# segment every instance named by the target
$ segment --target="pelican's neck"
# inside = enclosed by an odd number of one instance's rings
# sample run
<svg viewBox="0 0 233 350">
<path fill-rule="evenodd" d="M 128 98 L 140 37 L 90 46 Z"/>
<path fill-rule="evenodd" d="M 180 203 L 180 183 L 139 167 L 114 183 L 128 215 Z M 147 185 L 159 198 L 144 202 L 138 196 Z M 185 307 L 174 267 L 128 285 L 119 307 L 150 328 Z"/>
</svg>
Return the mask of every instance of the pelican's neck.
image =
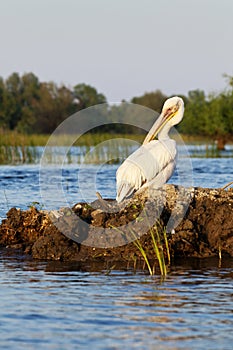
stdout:
<svg viewBox="0 0 233 350">
<path fill-rule="evenodd" d="M 165 124 L 161 131 L 158 134 L 158 140 L 162 140 L 170 138 L 169 137 L 169 135 L 168 134 L 171 128 L 171 124 L 170 126 L 169 122 L 166 124 Z"/>
</svg>

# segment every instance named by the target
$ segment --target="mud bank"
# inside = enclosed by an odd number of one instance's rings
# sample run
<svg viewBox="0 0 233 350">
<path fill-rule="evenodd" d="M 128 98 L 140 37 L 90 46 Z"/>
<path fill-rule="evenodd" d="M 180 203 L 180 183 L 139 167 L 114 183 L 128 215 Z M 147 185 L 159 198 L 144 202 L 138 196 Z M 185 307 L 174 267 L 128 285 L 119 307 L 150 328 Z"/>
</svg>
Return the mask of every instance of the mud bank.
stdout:
<svg viewBox="0 0 233 350">
<path fill-rule="evenodd" d="M 233 256 L 233 189 L 224 190 L 220 189 L 193 188 L 187 189 L 171 185 L 166 185 L 162 189 L 140 194 L 120 205 L 111 200 L 104 201 L 99 199 L 92 203 L 79 203 L 70 208 L 62 208 L 58 211 L 40 211 L 33 207 L 25 211 L 14 208 L 10 209 L 0 227 L 0 247 L 28 254 L 35 259 L 69 261 L 76 261 L 87 264 L 95 262 L 100 263 L 107 268 L 114 266 L 125 268 L 140 266 L 143 262 L 142 255 L 135 243 L 135 239 L 141 244 L 146 253 L 149 260 L 156 263 L 153 242 L 153 236 L 157 241 L 159 248 L 164 250 L 165 260 L 167 252 L 166 243 L 167 239 L 172 258 L 189 257 L 197 257 L 202 258 L 216 256 Z"/>
</svg>

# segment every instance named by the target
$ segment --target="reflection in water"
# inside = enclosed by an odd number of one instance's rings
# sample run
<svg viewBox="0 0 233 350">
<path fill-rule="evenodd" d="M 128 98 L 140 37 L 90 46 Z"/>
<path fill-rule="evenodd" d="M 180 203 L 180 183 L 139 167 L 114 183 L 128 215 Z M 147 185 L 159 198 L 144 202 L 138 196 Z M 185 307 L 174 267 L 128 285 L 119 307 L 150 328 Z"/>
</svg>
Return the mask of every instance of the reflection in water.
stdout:
<svg viewBox="0 0 233 350">
<path fill-rule="evenodd" d="M 122 347 L 144 349 L 201 349 L 205 348 L 220 349 L 230 349 L 233 340 L 232 329 L 233 325 L 232 260 L 226 261 L 219 270 L 217 261 L 211 260 L 208 267 L 208 261 L 188 260 L 188 265 L 178 265 L 174 267 L 165 281 L 161 282 L 159 277 L 150 277 L 140 273 L 113 271 L 109 274 L 105 271 L 97 272 L 90 272 L 80 271 L 80 265 L 75 263 L 45 262 L 26 261 L 18 259 L 4 257 L 0 262 L 0 271 L 1 325 L 2 329 L 0 343 L 3 348 L 16 349 L 35 348 L 78 348 L 113 349 Z"/>
</svg>

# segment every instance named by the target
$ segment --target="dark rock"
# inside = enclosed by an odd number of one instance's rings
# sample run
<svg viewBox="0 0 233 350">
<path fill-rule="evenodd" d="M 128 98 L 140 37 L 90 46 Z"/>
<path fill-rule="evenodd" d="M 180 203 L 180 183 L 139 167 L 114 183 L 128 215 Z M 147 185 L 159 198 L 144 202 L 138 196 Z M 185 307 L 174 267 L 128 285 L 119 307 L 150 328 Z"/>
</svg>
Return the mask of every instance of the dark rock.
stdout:
<svg viewBox="0 0 233 350">
<path fill-rule="evenodd" d="M 97 209 L 93 211 L 92 211 L 91 215 L 92 219 L 91 224 L 94 226 L 103 226 L 106 216 L 106 212 L 105 214 L 101 209 Z"/>
</svg>

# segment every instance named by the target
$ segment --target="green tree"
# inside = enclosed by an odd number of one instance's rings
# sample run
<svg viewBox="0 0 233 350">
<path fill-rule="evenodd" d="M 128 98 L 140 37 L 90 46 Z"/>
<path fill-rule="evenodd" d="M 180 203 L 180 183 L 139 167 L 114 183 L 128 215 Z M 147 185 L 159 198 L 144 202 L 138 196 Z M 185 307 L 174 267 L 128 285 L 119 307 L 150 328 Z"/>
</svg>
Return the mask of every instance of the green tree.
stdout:
<svg viewBox="0 0 233 350">
<path fill-rule="evenodd" d="M 9 121 L 6 114 L 6 91 L 4 81 L 2 77 L 0 77 L 0 127 L 3 128 L 8 128 L 9 124 Z"/>
<path fill-rule="evenodd" d="M 185 134 L 194 135 L 206 136 L 217 142 L 217 146 L 219 149 L 223 149 L 227 141 L 232 139 L 233 131 L 233 89 L 229 83 L 230 88 L 219 94 L 214 93 L 206 97 L 204 91 L 198 90 L 193 90 L 188 93 L 188 101 L 186 106 L 184 118 L 178 129 Z"/>
<path fill-rule="evenodd" d="M 226 125 L 226 129 L 228 134 L 232 141 L 233 137 L 233 76 L 228 76 L 227 74 L 228 82 L 228 87 L 226 91 L 226 92 L 221 94 L 222 100 L 222 110 L 224 121 Z"/>
<path fill-rule="evenodd" d="M 6 91 L 5 112 L 8 117 L 9 123 L 8 121 L 9 127 L 10 129 L 14 129 L 21 118 L 22 108 L 21 102 L 22 86 L 21 80 L 18 74 L 19 73 L 13 73 L 13 74 L 9 76 L 5 83 Z"/>
<path fill-rule="evenodd" d="M 59 124 L 71 114 L 74 112 L 73 97 L 72 93 L 69 89 L 64 86 L 58 87 L 55 83 L 52 82 L 48 83 L 41 83 L 39 93 L 39 100 L 35 104 L 34 108 L 34 112 L 37 116 L 34 125 L 34 131 L 41 133 L 50 133 L 54 131 Z"/>
<path fill-rule="evenodd" d="M 220 106 L 221 114 L 221 126 L 220 133 L 218 133 L 217 138 L 219 148 L 224 148 L 225 144 L 229 141 L 233 141 L 233 85 L 229 84 L 229 89 L 228 89 L 219 95 Z M 232 80 L 233 82 L 233 78 L 232 76 Z"/>
<path fill-rule="evenodd" d="M 83 83 L 75 86 L 73 90 L 73 93 L 77 103 L 78 109 L 82 109 L 95 105 L 103 103 L 106 103 L 106 97 L 102 94 L 97 92 L 97 90 L 93 87 L 89 85 Z"/>
<path fill-rule="evenodd" d="M 185 115 L 183 120 L 179 127 L 179 130 L 184 133 L 191 135 L 205 135 L 207 129 L 206 127 L 208 123 L 208 103 L 207 103 L 204 91 L 200 90 L 193 90 L 188 93 L 188 101 L 185 108 Z"/>
<path fill-rule="evenodd" d="M 32 73 L 27 73 L 22 76 L 21 81 L 20 103 L 21 105 L 21 115 L 20 119 L 17 124 L 16 127 L 18 131 L 29 133 L 33 131 L 33 127 L 36 119 L 36 115 L 34 109 L 36 103 L 40 98 L 39 94 L 40 88 L 40 83 L 38 78 Z"/>
<path fill-rule="evenodd" d="M 167 96 L 163 94 L 160 90 L 156 90 L 156 91 L 148 93 L 145 93 L 143 96 L 137 97 L 132 98 L 131 102 L 133 103 L 142 105 L 152 109 L 158 112 L 160 112 L 164 103 L 167 98 Z"/>
</svg>

